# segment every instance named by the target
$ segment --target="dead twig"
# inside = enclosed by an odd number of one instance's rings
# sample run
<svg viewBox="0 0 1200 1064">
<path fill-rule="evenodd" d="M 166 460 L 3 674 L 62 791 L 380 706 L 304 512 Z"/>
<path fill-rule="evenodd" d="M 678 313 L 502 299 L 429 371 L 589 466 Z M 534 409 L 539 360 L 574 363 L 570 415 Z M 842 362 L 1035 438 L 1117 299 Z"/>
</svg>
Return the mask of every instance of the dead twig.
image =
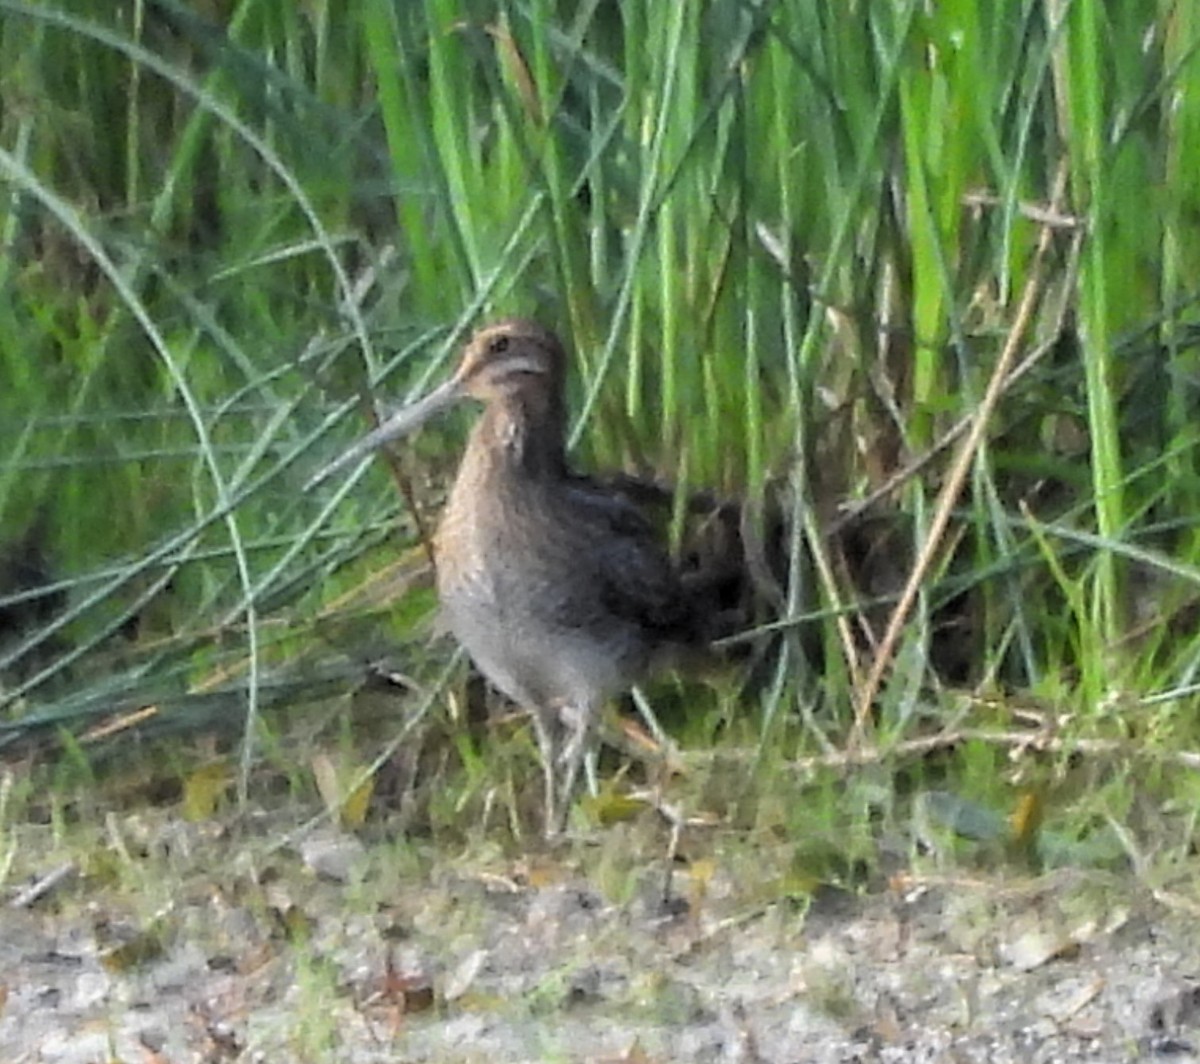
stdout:
<svg viewBox="0 0 1200 1064">
<path fill-rule="evenodd" d="M 976 742 L 1013 748 L 1015 752 L 1035 751 L 1045 753 L 1077 753 L 1088 756 L 1101 756 L 1121 754 L 1158 760 L 1193 770 L 1200 769 L 1200 751 L 1148 749 L 1123 739 L 1066 738 L 1026 730 L 995 731 L 982 728 L 956 728 L 932 735 L 906 740 L 887 747 L 872 746 L 849 746 L 845 749 L 813 755 L 790 762 L 788 767 L 797 774 L 812 773 L 821 769 L 855 768 L 880 763 L 886 758 L 920 756 L 967 742 Z M 758 755 L 756 749 L 690 753 L 685 760 L 689 765 L 702 764 L 710 760 L 753 761 Z"/>
<path fill-rule="evenodd" d="M 79 871 L 79 864 L 73 860 L 62 863 L 41 877 L 14 897 L 9 903 L 10 909 L 23 909 L 31 907 L 40 900 L 50 894 L 72 877 Z"/>
</svg>

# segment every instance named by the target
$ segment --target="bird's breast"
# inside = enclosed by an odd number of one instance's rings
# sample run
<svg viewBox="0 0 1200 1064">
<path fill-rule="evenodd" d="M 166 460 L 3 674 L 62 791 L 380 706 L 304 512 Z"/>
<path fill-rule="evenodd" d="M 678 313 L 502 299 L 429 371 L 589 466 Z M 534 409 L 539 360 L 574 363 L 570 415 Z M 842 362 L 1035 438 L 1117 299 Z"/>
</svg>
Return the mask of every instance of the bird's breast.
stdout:
<svg viewBox="0 0 1200 1064">
<path fill-rule="evenodd" d="M 487 492 L 461 493 L 456 485 L 444 511 L 435 542 L 439 599 L 446 624 L 492 683 L 519 702 L 544 705 L 554 703 L 595 704 L 596 700 L 628 685 L 643 671 L 648 653 L 639 626 L 609 612 L 600 576 L 604 556 L 555 501 L 527 485 L 511 491 L 499 480 Z"/>
</svg>

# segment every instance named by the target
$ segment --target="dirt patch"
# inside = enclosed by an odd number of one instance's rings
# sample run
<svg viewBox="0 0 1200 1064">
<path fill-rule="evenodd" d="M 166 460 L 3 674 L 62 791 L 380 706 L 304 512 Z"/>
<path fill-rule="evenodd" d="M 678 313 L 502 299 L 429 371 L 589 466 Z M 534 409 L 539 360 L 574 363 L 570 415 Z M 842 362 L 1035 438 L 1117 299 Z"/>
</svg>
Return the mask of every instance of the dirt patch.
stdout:
<svg viewBox="0 0 1200 1064">
<path fill-rule="evenodd" d="M 1014 1061 L 1200 1059 L 1200 922 L 1118 876 L 1062 871 L 1021 879 L 905 876 L 862 896 L 826 889 L 810 901 L 761 896 L 774 857 L 713 859 L 667 876 L 662 858 L 617 859 L 645 840 L 616 833 L 533 859 L 476 850 L 450 859 L 416 844 L 318 834 L 299 847 L 271 853 L 266 827 L 237 835 L 164 820 L 141 828 L 136 846 L 108 831 L 104 852 L 125 851 L 115 871 L 68 875 L 37 902 L 0 911 L 0 1060 L 9 1062 L 426 1061 Z M 62 856 L 30 825 L 17 838 L 30 877 L 49 871 Z"/>
</svg>

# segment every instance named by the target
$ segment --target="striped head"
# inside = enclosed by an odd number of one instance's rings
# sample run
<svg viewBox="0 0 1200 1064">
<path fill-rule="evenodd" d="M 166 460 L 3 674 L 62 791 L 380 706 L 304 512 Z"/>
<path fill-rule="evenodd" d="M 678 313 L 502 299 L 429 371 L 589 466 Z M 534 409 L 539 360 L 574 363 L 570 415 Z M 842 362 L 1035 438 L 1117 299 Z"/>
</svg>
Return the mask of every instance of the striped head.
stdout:
<svg viewBox="0 0 1200 1064">
<path fill-rule="evenodd" d="M 506 319 L 479 329 L 466 344 L 456 370 L 450 378 L 421 399 L 395 412 L 308 482 L 310 488 L 388 442 L 416 430 L 430 418 L 466 397 L 488 404 L 498 401 L 500 405 L 517 404 L 542 425 L 546 447 L 561 449 L 563 390 L 566 358 L 563 347 L 553 333 L 534 322 L 522 319 Z"/>
<path fill-rule="evenodd" d="M 475 333 L 465 346 L 461 359 L 451 382 L 459 395 L 466 395 L 486 403 L 496 398 L 531 389 L 543 390 L 556 394 L 561 391 L 566 359 L 561 343 L 553 333 L 534 322 L 521 319 L 507 319 L 484 327 Z"/>
</svg>

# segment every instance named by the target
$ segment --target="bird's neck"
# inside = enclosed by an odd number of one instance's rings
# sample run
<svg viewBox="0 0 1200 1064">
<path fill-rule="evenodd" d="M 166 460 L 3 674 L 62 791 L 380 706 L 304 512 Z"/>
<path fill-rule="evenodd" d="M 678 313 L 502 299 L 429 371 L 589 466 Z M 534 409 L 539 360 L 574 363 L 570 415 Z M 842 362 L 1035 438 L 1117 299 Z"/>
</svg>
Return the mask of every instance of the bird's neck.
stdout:
<svg viewBox="0 0 1200 1064">
<path fill-rule="evenodd" d="M 561 399 L 548 391 L 530 389 L 495 397 L 488 404 L 472 434 L 470 450 L 482 453 L 497 474 L 512 473 L 531 479 L 560 478 L 565 475 L 565 410 Z"/>
</svg>

